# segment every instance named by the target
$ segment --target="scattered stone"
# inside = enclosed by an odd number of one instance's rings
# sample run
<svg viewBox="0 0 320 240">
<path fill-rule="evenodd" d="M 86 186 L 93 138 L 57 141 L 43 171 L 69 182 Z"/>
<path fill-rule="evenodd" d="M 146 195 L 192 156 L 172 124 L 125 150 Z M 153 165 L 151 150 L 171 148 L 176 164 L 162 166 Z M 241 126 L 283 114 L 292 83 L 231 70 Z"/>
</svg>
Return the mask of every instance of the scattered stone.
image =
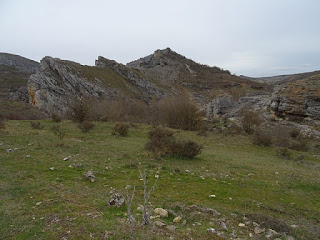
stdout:
<svg viewBox="0 0 320 240">
<path fill-rule="evenodd" d="M 123 206 L 125 203 L 125 197 L 120 193 L 113 193 L 111 197 L 110 196 L 109 205 L 112 206 L 120 207 Z"/>
<path fill-rule="evenodd" d="M 50 167 L 50 170 L 54 171 L 52 170 L 56 169 L 54 167 Z"/>
<path fill-rule="evenodd" d="M 280 172 L 275 172 L 276 175 L 280 174 L 278 173 Z"/>
<path fill-rule="evenodd" d="M 9 153 L 14 153 L 14 150 L 12 149 L 7 149 L 6 151 Z"/>
<path fill-rule="evenodd" d="M 157 216 L 150 216 L 151 221 L 152 220 L 155 219 L 159 219 L 160 217 L 160 215 L 155 215 Z"/>
<path fill-rule="evenodd" d="M 165 227 L 166 225 L 166 224 L 162 222 L 162 221 L 158 219 L 159 220 L 154 221 L 154 223 L 153 224 L 158 227 Z"/>
<path fill-rule="evenodd" d="M 299 226 L 294 224 L 289 226 L 294 229 L 299 228 Z"/>
<path fill-rule="evenodd" d="M 185 170 L 185 172 L 190 173 L 192 172 L 189 170 Z"/>
<path fill-rule="evenodd" d="M 249 237 L 252 238 L 253 238 L 254 235 L 251 233 L 249 233 Z"/>
<path fill-rule="evenodd" d="M 206 232 L 211 233 L 216 233 L 216 230 L 213 228 L 211 227 L 207 229 Z"/>
<path fill-rule="evenodd" d="M 176 228 L 174 225 L 173 225 L 166 226 L 166 230 L 167 228 L 168 230 L 173 232 L 174 230 L 175 232 Z"/>
<path fill-rule="evenodd" d="M 227 227 L 225 222 L 223 221 L 219 221 L 219 223 L 222 229 L 223 228 L 225 230 L 227 230 Z"/>
<path fill-rule="evenodd" d="M 30 155 L 26 155 L 26 158 L 30 158 L 31 156 Z"/>
<path fill-rule="evenodd" d="M 156 208 L 155 210 L 154 208 L 154 213 L 159 215 L 163 218 L 167 218 L 168 216 L 168 211 L 162 208 Z"/>
<path fill-rule="evenodd" d="M 75 163 L 75 167 L 80 168 L 84 167 L 83 166 L 81 163 L 77 163 L 76 165 Z"/>
<path fill-rule="evenodd" d="M 83 175 L 88 178 L 91 182 L 95 182 L 96 180 L 95 174 L 97 174 L 97 172 L 89 170 L 89 171 L 84 173 Z"/>
<path fill-rule="evenodd" d="M 182 225 L 183 226 L 185 226 L 187 224 L 187 220 L 183 220 Z"/>
<path fill-rule="evenodd" d="M 179 223 L 180 222 L 182 218 L 178 216 L 179 217 L 175 217 L 173 220 L 173 223 Z"/>
<path fill-rule="evenodd" d="M 63 161 L 67 161 L 70 157 L 69 155 L 67 158 L 66 156 L 63 160 Z"/>
<path fill-rule="evenodd" d="M 215 198 L 217 196 L 215 195 L 209 195 L 210 198 Z"/>
<path fill-rule="evenodd" d="M 276 237 L 280 236 L 280 234 L 272 229 L 268 229 L 265 236 L 267 239 L 272 239 Z"/>
<path fill-rule="evenodd" d="M 292 236 L 287 236 L 286 235 L 285 240 L 294 240 L 294 237 Z"/>
<path fill-rule="evenodd" d="M 239 223 L 238 226 L 240 227 L 244 227 L 247 226 L 243 223 Z"/>
<path fill-rule="evenodd" d="M 201 211 L 215 216 L 220 216 L 220 214 L 217 210 L 210 208 L 202 208 Z"/>
<path fill-rule="evenodd" d="M 36 206 L 38 206 L 42 204 L 42 202 L 40 201 L 36 203 Z"/>
<path fill-rule="evenodd" d="M 260 234 L 266 231 L 265 230 L 265 229 L 259 227 L 255 227 L 254 231 L 256 235 L 257 234 Z"/>
</svg>

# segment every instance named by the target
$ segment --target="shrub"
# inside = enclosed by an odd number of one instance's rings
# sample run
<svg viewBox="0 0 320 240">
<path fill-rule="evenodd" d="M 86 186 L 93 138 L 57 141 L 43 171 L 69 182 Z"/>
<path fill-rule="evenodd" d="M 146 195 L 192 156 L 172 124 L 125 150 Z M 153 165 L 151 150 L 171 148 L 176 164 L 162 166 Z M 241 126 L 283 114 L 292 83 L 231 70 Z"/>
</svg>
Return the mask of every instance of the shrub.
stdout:
<svg viewBox="0 0 320 240">
<path fill-rule="evenodd" d="M 250 135 L 254 133 L 256 127 L 260 125 L 262 122 L 259 116 L 259 114 L 253 111 L 246 109 L 240 113 L 240 122 L 239 120 L 240 125 L 246 133 Z"/>
<path fill-rule="evenodd" d="M 289 134 L 291 134 L 289 135 L 293 138 L 297 138 L 300 134 L 300 130 L 295 128 L 293 129 L 291 129 Z"/>
<path fill-rule="evenodd" d="M 254 214 L 248 214 L 248 217 L 253 221 L 260 224 L 262 227 L 272 229 L 278 232 L 290 233 L 290 228 L 287 223 L 283 220 L 274 218 L 274 217 L 268 215 L 256 213 L 252 213 Z"/>
<path fill-rule="evenodd" d="M 287 148 L 279 148 L 275 150 L 277 156 L 281 158 L 287 159 L 291 159 L 291 154 L 292 156 L 291 152 L 289 152 Z"/>
<path fill-rule="evenodd" d="M 153 152 L 157 156 L 163 156 L 161 155 L 180 157 L 189 158 L 193 158 L 201 153 L 202 147 L 193 141 L 191 140 L 176 140 L 173 135 L 174 133 L 172 130 L 161 126 L 159 126 L 149 131 L 148 136 L 150 141 L 146 145 L 146 149 Z"/>
<path fill-rule="evenodd" d="M 114 127 L 114 131 L 113 133 L 114 135 L 117 134 L 120 136 L 126 136 L 128 135 L 129 125 L 126 123 L 118 123 L 120 122 L 116 123 Z"/>
<path fill-rule="evenodd" d="M 85 97 L 81 97 L 78 99 L 73 99 L 69 104 L 69 115 L 72 121 L 74 122 L 81 123 L 85 121 L 90 119 L 90 109 L 91 107 L 89 99 L 83 98 Z"/>
<path fill-rule="evenodd" d="M 55 113 L 52 113 L 51 116 L 51 120 L 56 123 L 63 121 L 62 120 L 61 116 Z"/>
<path fill-rule="evenodd" d="M 51 127 L 50 130 L 61 140 L 63 139 L 65 135 L 65 131 L 62 129 L 61 128 L 59 125 L 55 125 Z"/>
<path fill-rule="evenodd" d="M 169 146 L 169 155 L 178 157 L 189 158 L 193 158 L 201 153 L 202 148 L 203 147 L 191 140 L 174 140 Z"/>
<path fill-rule="evenodd" d="M 149 131 L 148 136 L 149 140 L 150 140 L 146 145 L 146 149 L 153 152 L 156 156 L 158 156 L 165 155 L 169 153 L 169 144 L 170 146 L 173 141 L 174 143 L 174 138 L 173 136 L 174 132 L 170 129 L 160 126 L 159 126 Z"/>
<path fill-rule="evenodd" d="M 30 122 L 30 125 L 32 129 L 36 129 L 40 130 L 44 128 L 44 124 L 43 126 L 40 122 Z"/>
<path fill-rule="evenodd" d="M 6 128 L 5 121 L 5 120 L 0 118 L 0 129 L 5 129 Z"/>
<path fill-rule="evenodd" d="M 261 130 L 257 130 L 254 134 L 252 139 L 254 144 L 256 145 L 263 146 L 271 146 L 272 144 L 272 140 L 270 136 L 265 132 Z"/>
<path fill-rule="evenodd" d="M 184 93 L 179 97 L 168 97 L 160 101 L 158 105 L 159 107 L 159 118 L 162 124 L 166 125 L 171 128 L 187 130 L 197 130 L 202 122 L 202 112 L 198 108 L 189 98 L 188 93 Z"/>
<path fill-rule="evenodd" d="M 298 138 L 300 139 L 296 139 L 290 142 L 290 144 L 289 148 L 297 151 L 308 151 L 309 149 L 308 145 L 308 141 L 304 138 Z"/>
<path fill-rule="evenodd" d="M 83 122 L 78 124 L 78 128 L 83 132 L 81 133 L 86 133 L 93 129 L 95 126 L 92 122 L 88 121 L 83 121 Z"/>
</svg>

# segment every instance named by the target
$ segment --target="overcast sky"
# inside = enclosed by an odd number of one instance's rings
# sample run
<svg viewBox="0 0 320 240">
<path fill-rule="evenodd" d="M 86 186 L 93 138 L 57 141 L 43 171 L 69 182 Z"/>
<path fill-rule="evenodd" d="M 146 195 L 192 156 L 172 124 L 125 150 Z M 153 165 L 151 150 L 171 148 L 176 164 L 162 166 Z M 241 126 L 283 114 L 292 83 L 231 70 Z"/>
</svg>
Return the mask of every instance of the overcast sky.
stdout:
<svg viewBox="0 0 320 240">
<path fill-rule="evenodd" d="M 152 53 L 156 50 L 168 47 L 177 52 L 200 63 L 221 67 L 238 75 L 257 76 L 267 76 L 320 70 L 320 0 L 160 0 L 28 0 L 0 0 L 0 52 L 6 52 L 16 54 L 39 61 L 43 56 L 51 56 L 76 61 L 82 64 L 93 65 L 98 55 L 124 63 L 129 62 Z"/>
</svg>

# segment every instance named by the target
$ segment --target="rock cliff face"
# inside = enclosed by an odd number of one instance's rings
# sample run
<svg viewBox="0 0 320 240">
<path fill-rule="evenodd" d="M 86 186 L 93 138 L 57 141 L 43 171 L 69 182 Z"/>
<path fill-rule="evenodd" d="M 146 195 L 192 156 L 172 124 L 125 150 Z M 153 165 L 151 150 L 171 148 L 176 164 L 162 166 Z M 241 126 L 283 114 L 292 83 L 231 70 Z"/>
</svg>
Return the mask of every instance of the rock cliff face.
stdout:
<svg viewBox="0 0 320 240">
<path fill-rule="evenodd" d="M 83 97 L 99 99 L 111 99 L 121 94 L 130 96 L 147 101 L 152 99 L 152 96 L 161 97 L 165 95 L 165 91 L 151 82 L 147 81 L 143 75 L 111 60 L 100 57 L 96 61 L 96 67 L 84 66 L 74 62 L 61 60 L 57 58 L 46 57 L 41 60 L 39 71 L 31 76 L 28 82 L 28 90 L 31 104 L 48 114 L 54 111 L 59 114 L 65 114 L 69 109 L 71 101 L 78 97 Z"/>
<path fill-rule="evenodd" d="M 284 118 L 290 120 L 294 120 L 298 118 L 307 118 L 316 119 L 320 120 L 320 74 L 317 74 L 310 77 L 300 80 L 293 81 L 283 84 L 279 84 L 275 86 L 275 90 L 272 96 L 272 102 L 270 106 L 271 110 L 274 112 L 276 116 Z"/>
</svg>

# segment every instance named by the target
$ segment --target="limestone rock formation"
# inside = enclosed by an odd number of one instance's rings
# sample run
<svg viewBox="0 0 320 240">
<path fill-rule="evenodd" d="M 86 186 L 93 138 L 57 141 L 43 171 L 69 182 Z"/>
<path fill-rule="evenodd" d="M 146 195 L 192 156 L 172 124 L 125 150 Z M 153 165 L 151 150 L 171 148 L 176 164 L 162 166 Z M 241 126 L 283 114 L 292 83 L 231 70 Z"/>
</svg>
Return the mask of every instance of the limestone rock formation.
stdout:
<svg viewBox="0 0 320 240">
<path fill-rule="evenodd" d="M 272 96 L 272 102 L 270 106 L 271 110 L 275 113 L 276 116 L 284 118 L 290 120 L 294 120 L 297 118 L 304 118 L 308 117 L 312 119 L 320 120 L 320 74 L 317 74 L 310 77 L 304 79 L 276 85 L 275 90 Z"/>
<path fill-rule="evenodd" d="M 36 74 L 32 74 L 28 82 L 28 90 L 31 104 L 43 111 L 49 114 L 53 111 L 60 114 L 65 114 L 68 110 L 68 103 L 73 96 L 90 96 L 95 97 L 110 96 L 113 92 L 102 87 L 97 80 L 93 82 L 82 76 L 77 70 L 80 64 L 61 60 L 57 58 L 45 57 L 40 61 L 40 69 Z"/>
<path fill-rule="evenodd" d="M 39 63 L 35 61 L 16 55 L 5 53 L 0 53 L 0 64 L 2 65 L 11 66 L 23 72 L 32 73 L 37 72 L 35 71 L 39 69 Z"/>
</svg>

